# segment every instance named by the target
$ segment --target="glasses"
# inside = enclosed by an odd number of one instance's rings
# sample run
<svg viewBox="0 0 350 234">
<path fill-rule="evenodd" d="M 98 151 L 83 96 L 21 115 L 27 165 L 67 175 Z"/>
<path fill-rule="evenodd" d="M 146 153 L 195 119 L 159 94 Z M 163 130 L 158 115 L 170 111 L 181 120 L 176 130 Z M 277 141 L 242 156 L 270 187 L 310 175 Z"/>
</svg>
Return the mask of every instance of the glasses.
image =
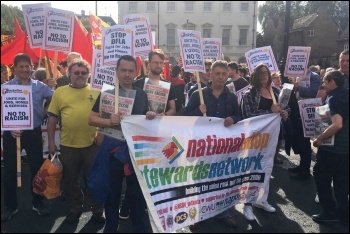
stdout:
<svg viewBox="0 0 350 234">
<path fill-rule="evenodd" d="M 79 76 L 81 74 L 83 76 L 85 76 L 89 73 L 85 71 L 76 71 L 72 73 L 77 76 Z"/>
<path fill-rule="evenodd" d="M 258 75 L 261 77 L 268 76 L 268 72 L 262 72 Z"/>
<path fill-rule="evenodd" d="M 164 64 L 163 60 L 162 62 L 158 62 L 154 61 L 150 63 L 153 65 L 159 66 L 159 65 L 163 66 Z"/>
</svg>

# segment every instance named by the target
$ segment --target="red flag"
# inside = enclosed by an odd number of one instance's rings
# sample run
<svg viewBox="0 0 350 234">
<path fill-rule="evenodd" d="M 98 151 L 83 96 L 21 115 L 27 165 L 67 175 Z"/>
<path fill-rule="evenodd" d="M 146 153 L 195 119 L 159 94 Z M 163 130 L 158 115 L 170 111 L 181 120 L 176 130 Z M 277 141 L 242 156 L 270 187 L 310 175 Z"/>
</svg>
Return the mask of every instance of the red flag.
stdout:
<svg viewBox="0 0 350 234">
<path fill-rule="evenodd" d="M 75 52 L 79 52 L 85 60 L 91 64 L 92 62 L 92 40 L 91 33 L 85 34 L 86 29 L 85 31 L 79 22 L 78 18 L 75 15 L 74 25 L 73 42 L 72 47 L 72 51 Z"/>
<path fill-rule="evenodd" d="M 11 44 L 5 45 L 1 47 L 1 63 L 7 65 L 12 64 L 13 62 L 13 58 L 19 53 L 25 53 L 30 56 L 30 57 L 34 63 L 38 63 L 38 57 L 30 47 L 29 43 L 26 39 L 26 36 L 24 32 L 20 37 L 16 38 Z"/>
<path fill-rule="evenodd" d="M 14 34 L 16 38 L 20 37 L 24 32 L 23 31 L 21 28 L 21 27 L 16 17 L 14 17 Z"/>
</svg>

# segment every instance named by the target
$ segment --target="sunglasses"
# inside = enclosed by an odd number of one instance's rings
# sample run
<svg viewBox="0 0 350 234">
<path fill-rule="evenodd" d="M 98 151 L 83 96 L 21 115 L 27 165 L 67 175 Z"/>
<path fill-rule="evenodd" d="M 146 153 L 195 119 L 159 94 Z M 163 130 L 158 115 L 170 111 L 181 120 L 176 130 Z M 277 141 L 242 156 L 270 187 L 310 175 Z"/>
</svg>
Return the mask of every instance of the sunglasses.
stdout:
<svg viewBox="0 0 350 234">
<path fill-rule="evenodd" d="M 83 76 L 87 75 L 89 73 L 85 71 L 76 71 L 72 73 L 77 76 L 81 74 Z"/>
</svg>

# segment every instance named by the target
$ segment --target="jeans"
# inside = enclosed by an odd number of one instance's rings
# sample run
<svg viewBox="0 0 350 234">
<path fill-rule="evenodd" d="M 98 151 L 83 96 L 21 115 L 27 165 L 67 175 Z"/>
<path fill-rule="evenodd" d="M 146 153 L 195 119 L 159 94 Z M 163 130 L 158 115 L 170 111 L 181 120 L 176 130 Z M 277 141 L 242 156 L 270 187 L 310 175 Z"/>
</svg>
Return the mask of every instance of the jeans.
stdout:
<svg viewBox="0 0 350 234">
<path fill-rule="evenodd" d="M 124 164 L 112 155 L 111 154 L 110 163 L 110 191 L 105 202 L 105 212 L 106 222 L 104 230 L 104 233 L 113 233 L 118 232 L 119 224 L 119 205 L 122 192 L 122 185 L 124 176 L 126 177 L 127 188 L 130 189 L 130 214 L 133 227 L 133 231 L 136 233 L 144 233 L 148 231 L 145 224 L 145 201 L 138 181 L 135 173 L 128 176 L 125 176 L 124 171 Z"/>
<path fill-rule="evenodd" d="M 345 154 L 339 154 L 328 152 L 319 147 L 316 157 L 316 163 L 313 169 L 314 178 L 316 183 L 317 190 L 319 197 L 320 204 L 324 212 L 329 215 L 336 216 L 347 219 L 349 218 L 349 203 L 348 199 L 349 189 L 349 155 Z M 333 182 L 334 193 L 336 201 L 333 197 L 332 186 L 332 180 Z"/>
<path fill-rule="evenodd" d="M 3 148 L 5 168 L 4 181 L 4 203 L 7 208 L 12 209 L 16 209 L 18 205 L 17 196 L 17 157 L 16 142 L 16 138 L 13 138 L 10 131 L 4 131 L 3 138 Z M 43 150 L 42 135 L 41 126 L 30 130 L 24 130 L 21 137 L 21 149 L 25 149 L 28 159 L 31 175 L 31 181 L 32 181 L 39 170 L 43 163 Z M 37 194 L 33 192 L 32 184 L 31 182 L 32 203 L 35 206 L 41 205 L 44 197 Z"/>
</svg>

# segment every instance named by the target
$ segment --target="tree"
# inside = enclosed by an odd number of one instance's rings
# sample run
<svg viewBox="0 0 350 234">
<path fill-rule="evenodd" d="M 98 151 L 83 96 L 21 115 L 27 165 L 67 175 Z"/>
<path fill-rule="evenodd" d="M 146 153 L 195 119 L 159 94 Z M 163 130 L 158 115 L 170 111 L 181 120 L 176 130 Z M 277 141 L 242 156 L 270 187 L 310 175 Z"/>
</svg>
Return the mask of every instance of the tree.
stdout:
<svg viewBox="0 0 350 234">
<path fill-rule="evenodd" d="M 258 33 L 257 35 L 256 42 L 256 46 L 257 48 L 267 46 L 267 45 L 261 33 Z"/>
<path fill-rule="evenodd" d="M 345 1 L 291 1 L 291 13 L 290 28 L 291 28 L 294 20 L 311 14 L 316 13 L 321 5 L 326 5 L 330 14 L 333 18 L 343 30 L 348 25 L 349 19 L 349 2 Z M 258 11 L 258 19 L 262 26 L 263 34 L 266 28 L 268 20 L 273 20 L 276 26 L 277 22 L 284 18 L 285 14 L 285 2 L 281 1 L 266 1 L 263 5 L 259 6 Z"/>
<path fill-rule="evenodd" d="M 3 32 L 8 31 L 13 32 L 14 30 L 14 17 L 16 17 L 23 31 L 27 30 L 26 29 L 24 21 L 24 18 L 22 10 L 16 6 L 10 6 L 3 4 L 1 4 L 1 31 Z"/>
</svg>

